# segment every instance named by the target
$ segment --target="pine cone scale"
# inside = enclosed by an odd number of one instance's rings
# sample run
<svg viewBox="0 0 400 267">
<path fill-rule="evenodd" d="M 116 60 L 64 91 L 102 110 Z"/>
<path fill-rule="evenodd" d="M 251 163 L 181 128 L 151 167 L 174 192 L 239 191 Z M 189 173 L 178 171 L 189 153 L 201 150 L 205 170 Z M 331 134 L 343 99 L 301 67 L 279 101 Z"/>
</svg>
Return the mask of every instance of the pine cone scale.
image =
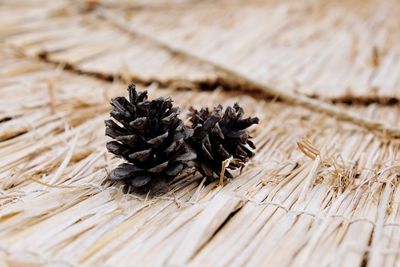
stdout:
<svg viewBox="0 0 400 267">
<path fill-rule="evenodd" d="M 183 139 L 179 139 L 179 140 L 174 142 L 164 150 L 164 153 L 168 156 L 172 154 L 176 151 L 179 151 L 181 147 L 182 147 L 184 143 Z"/>
<path fill-rule="evenodd" d="M 106 135 L 112 137 L 110 138 L 115 138 L 122 135 L 126 135 L 130 133 L 125 129 L 116 124 L 113 120 L 107 120 L 105 121 L 106 127 Z"/>
<path fill-rule="evenodd" d="M 133 146 L 142 145 L 144 141 L 145 140 L 141 137 L 137 135 L 124 135 L 122 136 L 118 136 L 114 139 L 117 140 L 117 141 L 129 146 Z"/>
<path fill-rule="evenodd" d="M 176 158 L 177 161 L 190 161 L 195 159 L 196 158 L 196 154 L 192 152 L 188 152 L 186 153 L 181 155 Z"/>
<path fill-rule="evenodd" d="M 133 165 L 125 163 L 123 163 L 113 170 L 111 172 L 109 176 L 109 179 L 114 180 L 119 180 L 128 178 L 135 174 L 143 171 L 143 170 Z"/>
<path fill-rule="evenodd" d="M 173 166 L 172 166 L 168 169 L 166 173 L 170 176 L 175 176 L 177 175 L 183 170 L 184 166 L 183 164 L 177 164 Z"/>
<path fill-rule="evenodd" d="M 158 146 L 159 145 L 163 144 L 166 140 L 168 138 L 169 134 L 168 132 L 167 132 L 163 134 L 151 139 L 147 141 L 147 144 L 154 145 Z"/>
<path fill-rule="evenodd" d="M 130 180 L 130 183 L 133 187 L 138 188 L 142 187 L 148 184 L 151 180 L 151 176 L 145 175 L 143 176 L 137 176 Z"/>
<path fill-rule="evenodd" d="M 146 161 L 150 158 L 151 154 L 151 149 L 146 149 L 148 150 L 138 151 L 133 153 L 128 156 L 130 160 L 136 160 L 140 162 Z"/>
<path fill-rule="evenodd" d="M 135 120 L 130 122 L 129 125 L 131 127 L 136 130 L 137 130 L 142 133 L 145 127 L 147 120 L 147 118 L 145 117 L 140 117 L 136 119 Z"/>
<path fill-rule="evenodd" d="M 169 162 L 167 161 L 165 162 L 160 164 L 153 167 L 149 169 L 148 168 L 148 172 L 153 173 L 158 173 L 162 171 L 168 166 Z"/>
</svg>

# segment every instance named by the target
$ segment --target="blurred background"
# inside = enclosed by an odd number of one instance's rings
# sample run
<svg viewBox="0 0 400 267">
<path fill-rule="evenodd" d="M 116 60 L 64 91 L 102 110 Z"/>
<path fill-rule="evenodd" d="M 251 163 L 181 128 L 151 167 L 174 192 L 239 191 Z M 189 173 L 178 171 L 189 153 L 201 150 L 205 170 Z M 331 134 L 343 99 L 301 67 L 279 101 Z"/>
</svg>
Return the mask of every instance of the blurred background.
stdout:
<svg viewBox="0 0 400 267">
<path fill-rule="evenodd" d="M 353 98 L 362 101 L 383 101 L 398 97 L 399 77 L 399 6 L 396 0 L 340 1 L 319 0 L 283 1 L 105 1 L 99 0 L 77 1 L 6 1 L 1 2 L 2 41 L 28 55 L 40 57 L 50 62 L 67 66 L 83 73 L 93 74 L 107 78 L 116 77 L 144 83 L 155 82 L 176 87 L 197 87 L 210 88 L 222 85 L 227 88 L 242 87 L 235 74 L 240 74 L 245 78 L 279 90 L 294 91 L 326 100 L 349 101 Z"/>
</svg>

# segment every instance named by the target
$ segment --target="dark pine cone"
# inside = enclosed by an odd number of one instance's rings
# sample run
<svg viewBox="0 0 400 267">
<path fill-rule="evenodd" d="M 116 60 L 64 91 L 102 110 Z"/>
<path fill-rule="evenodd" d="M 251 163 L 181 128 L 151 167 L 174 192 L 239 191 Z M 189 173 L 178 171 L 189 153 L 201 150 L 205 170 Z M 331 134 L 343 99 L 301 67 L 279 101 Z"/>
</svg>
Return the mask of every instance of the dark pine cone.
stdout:
<svg viewBox="0 0 400 267">
<path fill-rule="evenodd" d="M 191 109 L 190 119 L 194 131 L 193 135 L 188 141 L 197 153 L 196 166 L 199 171 L 210 180 L 216 179 L 220 174 L 223 160 L 233 157 L 228 167 L 230 169 L 236 169 L 243 166 L 254 154 L 251 149 L 255 149 L 254 143 L 250 140 L 251 137 L 246 129 L 252 125 L 260 122 L 257 117 L 243 119 L 244 111 L 236 102 L 233 107 L 228 106 L 223 113 L 223 108 L 220 104 L 211 112 L 207 108 L 203 108 L 199 111 L 195 109 Z M 226 170 L 225 175 L 231 178 L 232 176 L 230 172 Z"/>
<path fill-rule="evenodd" d="M 185 168 L 191 165 L 195 155 L 186 144 L 185 140 L 189 138 L 193 131 L 184 126 L 183 122 L 178 118 L 179 110 L 177 107 L 173 107 L 171 98 L 159 98 L 151 101 L 147 100 L 147 91 L 138 93 L 135 88 L 135 84 L 128 87 L 129 97 L 129 101 L 124 97 L 118 97 L 111 100 L 112 110 L 110 114 L 114 120 L 110 119 L 105 121 L 106 127 L 106 134 L 115 140 L 106 143 L 108 151 L 126 160 L 128 163 L 122 163 L 115 169 L 111 171 L 108 178 L 111 180 L 118 180 L 123 182 L 133 190 L 145 192 L 153 188 L 158 184 L 167 182 L 171 180 L 176 176 Z"/>
</svg>

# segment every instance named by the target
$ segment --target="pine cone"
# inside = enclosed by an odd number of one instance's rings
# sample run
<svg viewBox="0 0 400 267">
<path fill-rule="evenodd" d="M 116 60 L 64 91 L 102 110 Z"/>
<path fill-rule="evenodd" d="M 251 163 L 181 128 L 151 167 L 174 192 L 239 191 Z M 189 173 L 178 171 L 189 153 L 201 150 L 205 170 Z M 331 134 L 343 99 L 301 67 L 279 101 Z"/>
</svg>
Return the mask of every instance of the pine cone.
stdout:
<svg viewBox="0 0 400 267">
<path fill-rule="evenodd" d="M 106 120 L 106 134 L 115 140 L 108 142 L 106 146 L 108 151 L 121 158 L 125 159 L 128 163 L 122 163 L 115 169 L 110 172 L 108 179 L 121 181 L 134 191 L 147 191 L 153 189 L 157 184 L 167 182 L 171 180 L 187 167 L 191 166 L 195 155 L 186 144 L 185 140 L 189 138 L 193 131 L 184 126 L 183 122 L 178 118 L 179 108 L 173 107 L 171 98 L 159 98 L 151 101 L 147 100 L 147 91 L 138 93 L 135 88 L 135 84 L 128 87 L 129 97 L 129 101 L 124 97 L 118 97 L 111 100 L 112 110 L 110 114 L 113 119 Z"/>
<path fill-rule="evenodd" d="M 223 161 L 229 158 L 233 158 L 228 167 L 233 170 L 243 166 L 254 154 L 251 149 L 255 149 L 254 143 L 250 140 L 251 137 L 246 129 L 252 125 L 260 122 L 257 117 L 250 117 L 243 119 L 244 111 L 236 102 L 233 107 L 228 106 L 223 113 L 223 107 L 219 104 L 211 113 L 208 108 L 203 108 L 199 111 L 195 109 L 191 108 L 190 119 L 194 132 L 192 136 L 188 141 L 197 153 L 196 167 L 200 172 L 210 180 L 216 179 L 220 174 Z M 231 173 L 226 170 L 225 175 L 232 179 Z"/>
</svg>

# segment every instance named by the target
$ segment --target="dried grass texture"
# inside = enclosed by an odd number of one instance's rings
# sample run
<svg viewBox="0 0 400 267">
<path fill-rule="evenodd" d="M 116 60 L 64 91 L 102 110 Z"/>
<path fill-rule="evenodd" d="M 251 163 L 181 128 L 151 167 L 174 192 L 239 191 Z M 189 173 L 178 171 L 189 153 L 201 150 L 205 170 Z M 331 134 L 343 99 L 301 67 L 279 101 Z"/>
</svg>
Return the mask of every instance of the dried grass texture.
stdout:
<svg viewBox="0 0 400 267">
<path fill-rule="evenodd" d="M 0 264 L 12 266 L 260 266 L 351 266 L 393 266 L 399 264 L 400 193 L 398 176 L 399 170 L 398 139 L 392 137 L 399 124 L 399 106 L 368 105 L 364 106 L 333 105 L 276 87 L 268 89 L 278 97 L 282 91 L 284 101 L 276 102 L 259 95 L 247 95 L 241 91 L 215 91 L 181 90 L 177 88 L 206 84 L 242 86 L 250 81 L 267 89 L 265 77 L 253 77 L 240 68 L 230 73 L 230 61 L 217 62 L 213 57 L 222 52 L 216 49 L 214 54 L 195 54 L 201 51 L 192 46 L 186 50 L 184 42 L 178 36 L 172 48 L 163 34 L 154 34 L 151 21 L 145 26 L 136 21 L 143 31 L 137 34 L 133 24 L 128 24 L 115 14 L 133 13 L 135 19 L 148 12 L 160 13 L 160 6 L 167 9 L 170 4 L 161 1 L 149 6 L 144 2 L 117 4 L 101 0 L 97 9 L 92 10 L 84 3 L 38 1 L 30 4 L 23 1 L 6 0 L 0 3 L 0 37 L 10 48 L 0 47 L 0 250 Z M 241 174 L 221 187 L 216 183 L 205 185 L 202 177 L 197 174 L 184 175 L 170 185 L 170 193 L 154 198 L 124 194 L 119 186 L 106 183 L 107 172 L 120 162 L 105 151 L 104 119 L 108 117 L 110 98 L 126 94 L 126 80 L 140 80 L 140 89 L 148 89 L 151 97 L 171 95 L 185 114 L 189 106 L 214 106 L 219 103 L 226 105 L 239 101 L 247 113 L 260 118 L 261 124 L 252 130 L 258 149 L 256 156 Z M 240 7 L 252 12 L 263 4 L 253 1 L 249 5 L 239 1 L 229 6 L 223 1 L 213 5 L 182 1 L 176 14 L 196 19 L 190 7 L 197 4 L 200 15 L 205 9 L 217 11 L 206 15 L 213 17 L 223 5 L 229 14 Z M 370 0 L 360 12 L 364 16 L 381 15 L 396 11 L 389 1 L 376 10 Z M 360 2 L 352 1 L 335 7 L 336 13 L 319 18 L 327 23 L 337 15 L 353 12 Z M 341 81 L 361 81 L 360 97 L 370 98 L 368 87 L 364 87 L 363 80 L 355 76 Z M 289 4 L 272 2 L 267 5 L 277 17 L 280 13 L 273 8 L 287 10 Z M 369 36 L 363 43 L 357 50 L 369 53 Z M 332 78 L 332 87 L 340 93 L 339 78 Z M 324 98 L 341 96 L 325 95 L 321 85 L 315 92 Z M 399 76 L 381 72 L 388 81 Z M 389 55 L 398 48 L 386 43 Z M 321 73 L 329 74 L 331 65 L 327 64 Z M 112 76 L 119 76 L 123 81 L 109 81 Z M 131 10 L 121 12 L 120 5 Z M 390 97 L 398 97 L 393 89 Z M 324 40 L 324 31 L 317 39 Z M 148 52 L 155 57 L 148 61 Z M 375 71 L 382 71 L 379 63 Z M 363 34 L 361 23 L 358 34 Z"/>
<path fill-rule="evenodd" d="M 267 261 L 272 267 L 292 264 L 312 266 L 329 265 L 357 266 L 367 257 L 368 262 L 388 265 L 397 262 L 399 236 L 396 229 L 399 225 L 398 202 L 398 141 L 374 135 L 347 123 L 341 123 L 329 117 L 283 103 L 264 102 L 241 94 L 218 91 L 211 92 L 161 90 L 153 86 L 148 87 L 151 96 L 172 95 L 176 103 L 186 109 L 190 106 L 225 104 L 240 100 L 247 112 L 260 117 L 262 124 L 253 131 L 259 148 L 257 155 L 243 173 L 222 188 L 216 184 L 204 185 L 200 176 L 186 176 L 171 184 L 169 194 L 150 199 L 123 194 L 120 187 L 103 184 L 108 171 L 119 162 L 104 150 L 103 120 L 107 117 L 109 97 L 125 94 L 125 86 L 65 72 L 51 66 L 15 56 L 3 50 L 1 56 L 2 122 L 0 126 L 1 184 L 0 239 L 2 259 L 12 266 L 19 264 L 141 266 L 187 265 L 192 266 L 264 266 Z M 398 108 L 360 107 L 354 110 L 367 116 L 398 124 Z"/>
<path fill-rule="evenodd" d="M 117 16 L 100 8 L 100 16 L 92 16 L 84 6 L 72 6 L 67 2 L 61 1 L 56 4 L 46 6 L 44 1 L 45 8 L 32 9 L 10 2 L 9 9 L 20 7 L 27 15 L 4 20 L 7 26 L 0 32 L 5 38 L 7 44 L 28 56 L 39 56 L 42 60 L 63 66 L 77 73 L 91 75 L 106 80 L 118 79 L 126 82 L 137 81 L 144 84 L 155 82 L 159 85 L 176 88 L 210 87 L 214 88 L 219 86 L 244 90 L 272 98 L 278 98 L 291 103 L 307 107 L 318 112 L 322 112 L 342 120 L 351 122 L 371 130 L 384 131 L 389 135 L 395 137 L 400 137 L 400 128 L 380 121 L 372 121 L 363 117 L 320 100 L 311 98 L 300 93 L 278 87 L 270 87 L 263 82 L 219 64 L 175 48 L 144 33 L 133 30 Z M 387 103 L 387 99 L 365 97 L 344 98 L 344 102 L 370 102 Z M 32 18 L 35 22 L 26 22 L 26 16 Z M 105 22 L 97 17 L 106 18 Z M 397 101 L 394 96 L 390 101 Z"/>
<path fill-rule="evenodd" d="M 55 3 L 43 1 L 42 6 L 37 4 L 36 8 L 28 8 L 23 5 L 10 2 L 0 13 L 5 15 L 2 19 L 3 26 L 0 30 L 0 35 L 7 45 L 13 47 L 28 56 L 35 57 L 41 57 L 47 61 L 66 66 L 78 72 L 95 75 L 101 78 L 108 79 L 119 78 L 125 80 L 132 80 L 144 83 L 150 83 L 156 81 L 162 84 L 172 84 L 179 87 L 216 80 L 216 74 L 212 71 L 212 67 L 194 64 L 191 60 L 175 54 L 144 38 L 128 36 L 115 29 L 110 23 L 100 20 L 86 11 L 84 6 L 71 5 L 70 1 L 63 0 Z M 17 14 L 24 14 L 19 17 L 6 15 L 17 8 Z"/>
<path fill-rule="evenodd" d="M 400 10 L 397 0 L 383 2 L 377 0 L 359 1 L 300 1 L 296 3 L 276 1 L 238 1 L 232 2 L 221 1 L 201 3 L 190 1 L 180 1 L 173 3 L 162 1 L 149 4 L 127 1 L 117 4 L 106 1 L 86 1 L 98 3 L 94 6 L 77 1 L 75 5 L 66 0 L 41 4 L 26 7 L 13 1 L 6 1 L 3 22 L 4 26 L 0 33 L 7 43 L 22 50 L 25 54 L 45 57 L 49 61 L 68 65 L 76 70 L 106 77 L 118 77 L 147 83 L 154 81 L 174 87 L 213 87 L 217 85 L 234 88 L 241 87 L 263 90 L 270 94 L 269 87 L 282 92 L 297 92 L 310 96 L 333 101 L 395 103 L 399 97 L 397 89 L 400 85 L 398 72 L 400 51 L 397 46 L 400 36 L 398 26 L 400 22 L 396 15 Z M 22 16 L 18 17 L 8 15 L 18 7 Z M 235 78 L 234 72 L 247 79 L 247 83 Z M 116 28 L 131 32 L 131 36 L 119 32 Z"/>
<path fill-rule="evenodd" d="M 235 3 L 219 2 L 190 4 L 184 3 L 162 8 L 123 8 L 118 11 L 104 9 L 103 15 L 111 20 L 119 21 L 131 30 L 159 41 L 172 48 L 232 70 L 268 86 L 282 90 L 292 90 L 326 99 L 336 99 L 359 98 L 365 101 L 381 98 L 381 100 L 399 97 L 398 89 L 400 82 L 398 71 L 400 67 L 400 52 L 398 44 L 400 35 L 398 14 L 400 10 L 400 6 L 397 1 L 384 1 L 372 0 L 364 1 L 355 0 L 351 1 L 295 1 L 239 1 Z"/>
</svg>

